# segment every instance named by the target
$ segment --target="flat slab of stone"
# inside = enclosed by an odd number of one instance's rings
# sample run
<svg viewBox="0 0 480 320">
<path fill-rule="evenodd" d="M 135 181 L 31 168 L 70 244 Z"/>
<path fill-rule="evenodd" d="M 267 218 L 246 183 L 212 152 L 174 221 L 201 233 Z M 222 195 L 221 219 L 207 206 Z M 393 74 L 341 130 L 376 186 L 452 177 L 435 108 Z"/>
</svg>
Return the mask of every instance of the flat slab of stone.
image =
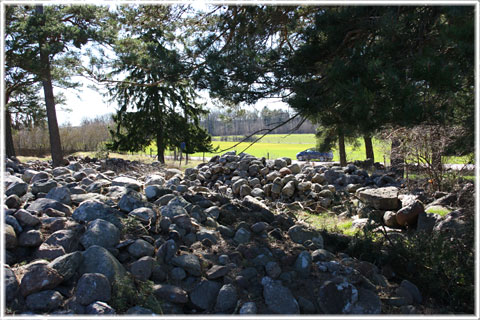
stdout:
<svg viewBox="0 0 480 320">
<path fill-rule="evenodd" d="M 399 192 L 397 187 L 385 187 L 383 188 L 362 188 L 357 190 L 356 195 L 362 202 L 379 210 L 397 210 L 401 207 L 401 203 L 398 197 Z"/>
</svg>

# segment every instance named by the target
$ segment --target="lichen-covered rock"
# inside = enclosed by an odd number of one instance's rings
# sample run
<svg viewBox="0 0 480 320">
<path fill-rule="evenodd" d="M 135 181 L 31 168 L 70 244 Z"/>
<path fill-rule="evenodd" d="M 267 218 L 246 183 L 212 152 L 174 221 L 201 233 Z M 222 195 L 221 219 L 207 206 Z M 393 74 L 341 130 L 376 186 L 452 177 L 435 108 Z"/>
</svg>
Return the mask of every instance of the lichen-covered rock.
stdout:
<svg viewBox="0 0 480 320">
<path fill-rule="evenodd" d="M 277 280 L 273 280 L 267 276 L 262 279 L 263 291 L 263 295 L 265 302 L 268 307 L 273 313 L 280 314 L 299 314 L 299 306 L 297 301 L 294 297 L 289 289 L 281 284 L 281 281 Z"/>
<path fill-rule="evenodd" d="M 358 300 L 358 292 L 357 288 L 350 283 L 343 280 L 344 281 L 338 281 L 338 283 L 330 281 L 326 281 L 319 289 L 318 296 L 318 303 L 322 311 L 326 314 L 344 314 L 348 313 L 352 310 L 353 306 Z"/>
<path fill-rule="evenodd" d="M 383 188 L 361 188 L 356 191 L 356 195 L 362 202 L 379 210 L 399 210 L 401 202 L 398 198 L 398 188 L 394 187 L 385 187 Z"/>
<path fill-rule="evenodd" d="M 63 281 L 63 277 L 54 269 L 48 266 L 46 262 L 40 262 L 36 261 L 24 267 L 24 273 L 20 283 L 20 289 L 23 296 L 27 296 L 33 293 L 49 289 L 53 289 Z"/>
<path fill-rule="evenodd" d="M 302 251 L 298 256 L 295 262 L 294 267 L 295 271 L 297 272 L 299 276 L 303 278 L 307 278 L 310 274 L 311 266 L 312 262 L 312 258 L 309 252 L 307 251 Z"/>
<path fill-rule="evenodd" d="M 63 278 L 65 281 L 70 279 L 76 272 L 83 261 L 83 254 L 79 251 L 71 253 L 58 257 L 48 264 L 49 267 L 56 270 Z"/>
</svg>

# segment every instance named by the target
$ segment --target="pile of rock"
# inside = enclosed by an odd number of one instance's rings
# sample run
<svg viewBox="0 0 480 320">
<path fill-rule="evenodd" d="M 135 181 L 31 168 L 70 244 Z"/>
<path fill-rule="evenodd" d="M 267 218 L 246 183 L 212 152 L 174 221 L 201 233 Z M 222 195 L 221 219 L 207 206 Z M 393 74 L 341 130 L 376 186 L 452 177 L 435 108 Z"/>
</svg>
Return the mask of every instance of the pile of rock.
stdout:
<svg viewBox="0 0 480 320">
<path fill-rule="evenodd" d="M 421 201 L 421 196 L 410 194 L 400 194 L 400 189 L 396 187 L 374 188 L 363 187 L 356 191 L 356 197 L 360 200 L 357 219 L 357 224 L 366 223 L 371 220 L 383 222 L 389 232 L 398 232 L 404 229 L 416 230 L 429 233 L 433 231 L 438 232 L 442 232 L 451 231 L 455 233 L 461 233 L 464 227 L 464 212 L 461 208 L 457 209 L 453 207 L 457 202 L 458 198 L 468 190 L 473 189 L 473 184 L 466 184 L 461 192 L 457 194 L 453 193 L 446 194 L 442 193 L 438 194 L 438 199 L 426 205 Z M 439 214 L 425 212 L 435 207 L 436 211 L 450 211 L 443 219 Z"/>
<path fill-rule="evenodd" d="M 278 201 L 287 202 L 313 200 L 318 201 L 324 207 L 329 207 L 336 190 L 345 190 L 349 192 L 354 192 L 359 188 L 366 185 L 384 186 L 391 185 L 398 185 L 402 184 L 385 171 L 377 171 L 371 176 L 365 169 L 360 169 L 351 164 L 344 168 L 336 166 L 301 164 L 295 163 L 289 158 L 281 158 L 273 160 L 260 159 L 244 153 L 237 155 L 233 152 L 228 152 L 221 156 L 215 156 L 207 163 L 191 169 L 187 169 L 185 173 L 186 180 L 196 182 L 224 194 L 242 198 L 248 195 L 270 201 Z"/>
<path fill-rule="evenodd" d="M 262 199 L 291 201 L 306 199 L 334 199 L 336 188 L 356 192 L 361 199 L 378 210 L 399 210 L 401 200 L 391 201 L 396 207 L 384 207 L 384 200 L 378 201 L 363 186 L 397 182 L 384 174 L 373 176 L 352 166 L 346 168 L 301 166 L 290 163 L 288 159 L 269 161 L 246 155 L 226 154 L 196 168 L 186 170 L 185 175 L 177 169 L 163 169 L 153 165 L 119 175 L 104 161 L 72 161 L 65 167 L 51 168 L 45 163 L 21 164 L 8 160 L 4 180 L 6 195 L 4 215 L 6 247 L 5 281 L 7 307 L 17 313 L 81 314 L 154 313 L 144 305 L 136 305 L 127 310 L 114 310 L 116 296 L 112 287 L 132 277 L 136 282 L 153 281 L 153 294 L 162 304 L 162 312 L 172 314 L 203 313 L 276 314 L 377 314 L 393 308 L 399 312 L 414 312 L 421 302 L 420 290 L 407 281 L 397 284 L 389 281 L 391 276 L 369 263 L 327 250 L 328 244 L 319 232 L 285 214 L 272 212 Z M 137 166 L 124 162 L 131 168 Z"/>
</svg>

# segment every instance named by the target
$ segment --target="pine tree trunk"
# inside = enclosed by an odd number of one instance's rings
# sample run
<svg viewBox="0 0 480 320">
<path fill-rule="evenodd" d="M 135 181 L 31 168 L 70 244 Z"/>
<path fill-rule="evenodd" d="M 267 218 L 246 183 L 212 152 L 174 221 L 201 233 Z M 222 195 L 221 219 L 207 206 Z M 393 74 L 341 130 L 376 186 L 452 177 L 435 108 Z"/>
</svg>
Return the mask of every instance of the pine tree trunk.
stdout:
<svg viewBox="0 0 480 320">
<path fill-rule="evenodd" d="M 165 148 L 163 142 L 163 137 L 162 132 L 158 132 L 157 130 L 156 145 L 157 143 L 157 156 L 158 160 L 161 164 L 165 164 L 165 160 L 164 155 Z"/>
<path fill-rule="evenodd" d="M 44 91 L 47 115 L 51 151 L 53 166 L 56 167 L 63 165 L 63 156 L 59 131 L 55 107 L 55 103 L 54 99 L 50 63 L 49 56 L 43 47 L 44 39 L 39 39 L 40 53 L 40 62 L 43 67 L 42 83 Z M 36 12 L 41 15 L 43 14 L 43 6 L 41 5 L 36 6 Z"/>
<path fill-rule="evenodd" d="M 372 163 L 374 163 L 374 152 L 373 147 L 372 140 L 371 136 L 367 135 L 365 135 L 364 138 L 365 147 L 366 151 L 366 159 L 372 159 Z"/>
<path fill-rule="evenodd" d="M 340 166 L 345 167 L 347 164 L 346 153 L 345 146 L 344 135 L 340 128 L 339 130 L 338 137 L 339 148 L 340 162 Z"/>
<path fill-rule="evenodd" d="M 16 156 L 14 146 L 12 133 L 11 126 L 11 116 L 10 112 L 6 111 L 5 114 L 5 148 L 6 156 L 8 157 L 12 157 Z M 6 104 L 5 107 L 6 109 Z"/>
</svg>

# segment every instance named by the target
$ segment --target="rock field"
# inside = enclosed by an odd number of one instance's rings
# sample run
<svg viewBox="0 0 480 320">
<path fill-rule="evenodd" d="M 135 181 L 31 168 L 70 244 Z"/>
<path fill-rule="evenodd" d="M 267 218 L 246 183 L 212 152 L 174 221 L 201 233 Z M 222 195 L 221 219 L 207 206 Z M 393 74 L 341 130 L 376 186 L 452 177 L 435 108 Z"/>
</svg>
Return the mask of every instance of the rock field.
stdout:
<svg viewBox="0 0 480 320">
<path fill-rule="evenodd" d="M 429 232 L 461 232 L 463 225 L 461 203 L 466 194 L 473 192 L 473 185 L 467 183 L 460 193 L 437 193 L 431 198 L 421 191 L 409 194 L 403 189 L 402 181 L 387 171 L 377 170 L 372 174 L 352 164 L 346 167 L 299 165 L 286 158 L 273 160 L 259 159 L 247 154 L 226 153 L 194 168 L 180 170 L 117 159 L 70 158 L 68 166 L 53 168 L 46 162 L 36 161 L 21 163 L 7 158 L 5 174 L 4 231 L 6 252 L 4 264 L 7 311 L 14 314 L 97 315 L 120 314 L 339 314 L 367 314 L 424 313 L 422 290 L 407 279 L 399 279 L 388 267 L 352 258 L 337 249 L 336 237 L 296 219 L 291 210 L 303 209 L 313 213 L 327 209 L 342 218 L 352 219 L 358 229 L 375 222 L 390 234 L 400 236 L 409 229 Z M 148 286 L 148 294 L 161 304 L 161 312 L 151 303 L 132 305 L 120 302 L 120 285 L 138 288 Z M 432 205 L 452 210 L 444 217 L 424 211 Z"/>
</svg>

